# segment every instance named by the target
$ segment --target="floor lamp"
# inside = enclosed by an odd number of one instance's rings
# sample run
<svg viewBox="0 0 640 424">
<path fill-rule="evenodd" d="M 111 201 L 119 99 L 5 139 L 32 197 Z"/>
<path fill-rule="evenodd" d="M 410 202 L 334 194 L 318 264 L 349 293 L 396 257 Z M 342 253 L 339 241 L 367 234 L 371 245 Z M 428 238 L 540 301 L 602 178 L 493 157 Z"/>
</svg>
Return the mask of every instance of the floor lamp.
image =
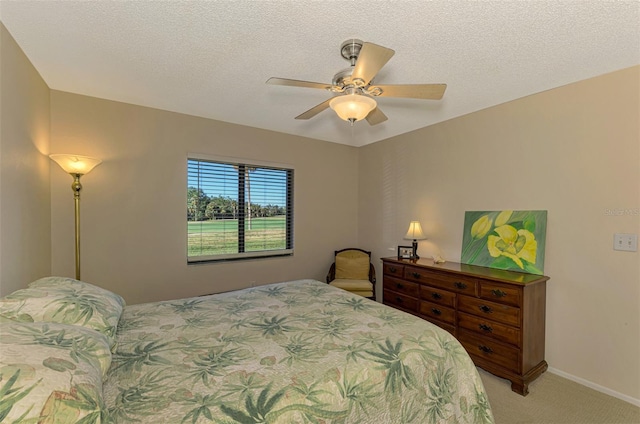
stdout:
<svg viewBox="0 0 640 424">
<path fill-rule="evenodd" d="M 76 279 L 80 281 L 80 192 L 82 188 L 80 181 L 80 177 L 90 172 L 95 167 L 101 163 L 101 160 L 89 157 L 69 154 L 53 154 L 48 156 L 57 163 L 63 170 L 71 175 L 74 179 L 71 187 L 74 193 L 75 213 L 75 253 Z"/>
</svg>

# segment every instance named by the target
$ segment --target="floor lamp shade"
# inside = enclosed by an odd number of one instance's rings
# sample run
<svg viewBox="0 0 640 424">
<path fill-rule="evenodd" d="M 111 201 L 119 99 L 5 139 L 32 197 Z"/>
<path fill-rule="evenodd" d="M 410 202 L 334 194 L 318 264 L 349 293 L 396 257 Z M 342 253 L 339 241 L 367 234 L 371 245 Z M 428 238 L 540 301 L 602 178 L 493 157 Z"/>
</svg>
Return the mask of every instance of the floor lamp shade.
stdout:
<svg viewBox="0 0 640 424">
<path fill-rule="evenodd" d="M 71 186 L 74 193 L 75 215 L 75 278 L 79 281 L 81 277 L 80 270 L 80 196 L 80 192 L 82 188 L 80 181 L 80 177 L 88 173 L 94 168 L 101 163 L 101 160 L 95 158 L 84 156 L 68 154 L 53 154 L 48 156 L 57 163 L 63 170 L 71 175 L 74 180 Z"/>
<path fill-rule="evenodd" d="M 95 158 L 84 156 L 68 154 L 53 154 L 48 156 L 53 160 L 66 172 L 72 175 L 78 174 L 85 175 L 102 162 L 101 160 Z"/>
</svg>

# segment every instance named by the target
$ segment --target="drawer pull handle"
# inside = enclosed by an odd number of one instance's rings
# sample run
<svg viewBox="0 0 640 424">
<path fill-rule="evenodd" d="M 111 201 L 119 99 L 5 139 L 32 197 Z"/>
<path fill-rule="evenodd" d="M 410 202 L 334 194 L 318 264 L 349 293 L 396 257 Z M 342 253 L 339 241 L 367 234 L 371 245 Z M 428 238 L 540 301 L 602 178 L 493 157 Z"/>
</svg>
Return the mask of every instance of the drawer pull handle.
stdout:
<svg viewBox="0 0 640 424">
<path fill-rule="evenodd" d="M 436 308 L 432 308 L 431 310 L 434 314 L 439 316 L 440 315 L 443 313 L 438 309 Z"/>
<path fill-rule="evenodd" d="M 403 303 L 403 299 L 398 297 L 396 297 L 396 302 L 401 303 Z"/>
<path fill-rule="evenodd" d="M 493 331 L 492 327 L 485 324 L 479 324 L 479 328 L 484 331 L 487 332 L 491 332 Z"/>
<path fill-rule="evenodd" d="M 397 269 L 394 267 L 390 267 L 389 270 L 391 273 L 396 273 Z"/>
<path fill-rule="evenodd" d="M 418 279 L 416 278 L 420 278 L 421 274 L 420 276 L 420 273 L 416 272 L 414 272 L 411 274 L 414 278 Z"/>
<path fill-rule="evenodd" d="M 500 298 L 505 297 L 507 293 L 504 292 L 498 289 L 494 289 L 493 291 L 492 289 L 492 294 L 497 297 Z"/>
<path fill-rule="evenodd" d="M 493 353 L 493 350 L 489 347 L 483 345 L 479 345 L 478 347 L 482 352 L 490 354 Z"/>
<path fill-rule="evenodd" d="M 431 296 L 432 298 L 438 300 L 442 298 L 442 297 L 439 293 L 433 292 L 432 291 Z"/>
<path fill-rule="evenodd" d="M 396 283 L 396 287 L 399 289 L 403 289 L 404 288 L 403 284 L 399 283 Z"/>
<path fill-rule="evenodd" d="M 462 282 L 456 281 L 455 283 L 454 281 L 454 286 L 459 289 L 466 289 L 467 287 L 467 285 L 466 284 Z"/>
<path fill-rule="evenodd" d="M 485 305 L 483 305 L 479 307 L 480 310 L 485 313 L 492 313 L 492 308 Z"/>
</svg>

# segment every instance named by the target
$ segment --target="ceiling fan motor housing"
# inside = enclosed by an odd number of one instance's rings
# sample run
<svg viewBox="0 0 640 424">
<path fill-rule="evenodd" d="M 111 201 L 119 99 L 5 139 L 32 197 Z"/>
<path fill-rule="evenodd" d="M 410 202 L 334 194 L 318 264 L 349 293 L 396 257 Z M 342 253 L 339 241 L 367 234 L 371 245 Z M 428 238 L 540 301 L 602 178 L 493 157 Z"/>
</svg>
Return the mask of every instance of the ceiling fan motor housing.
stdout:
<svg viewBox="0 0 640 424">
<path fill-rule="evenodd" d="M 347 87 L 355 85 L 354 84 L 351 79 L 353 69 L 352 67 L 346 68 L 336 73 L 333 78 L 332 82 L 332 86 L 333 86 L 331 90 L 335 92 L 343 92 Z"/>
</svg>

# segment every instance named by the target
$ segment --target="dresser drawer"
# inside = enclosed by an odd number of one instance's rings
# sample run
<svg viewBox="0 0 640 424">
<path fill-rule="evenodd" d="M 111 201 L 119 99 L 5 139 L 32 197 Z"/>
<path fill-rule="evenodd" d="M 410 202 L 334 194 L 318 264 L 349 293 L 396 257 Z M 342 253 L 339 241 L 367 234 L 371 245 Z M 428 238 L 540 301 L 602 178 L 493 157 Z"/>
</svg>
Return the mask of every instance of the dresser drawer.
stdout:
<svg viewBox="0 0 640 424">
<path fill-rule="evenodd" d="M 519 368 L 519 349 L 493 341 L 485 337 L 475 335 L 460 329 L 458 332 L 458 339 L 471 356 L 483 358 L 491 362 L 514 372 L 518 372 Z"/>
<path fill-rule="evenodd" d="M 484 299 L 491 300 L 496 302 L 508 304 L 516 306 L 520 306 L 522 302 L 522 289 L 516 286 L 483 281 L 479 281 L 479 296 Z"/>
<path fill-rule="evenodd" d="M 416 267 L 406 266 L 404 272 L 404 277 L 405 279 L 457 292 L 475 296 L 477 292 L 476 289 L 477 283 L 476 279 L 464 276 L 453 276 L 429 271 Z"/>
<path fill-rule="evenodd" d="M 395 277 L 399 278 L 403 278 L 404 272 L 404 265 L 399 265 L 391 263 L 386 263 L 386 261 L 383 265 L 383 274 L 386 275 Z"/>
<path fill-rule="evenodd" d="M 458 300 L 458 310 L 499 322 L 508 324 L 519 327 L 520 325 L 520 309 L 516 307 L 510 306 L 488 301 L 481 299 L 473 298 L 466 296 L 460 296 Z"/>
<path fill-rule="evenodd" d="M 455 310 L 450 308 L 444 307 L 440 305 L 425 301 L 421 301 L 420 304 L 419 313 L 424 316 L 450 324 L 455 324 Z"/>
<path fill-rule="evenodd" d="M 483 318 L 461 312 L 457 313 L 457 323 L 460 328 L 463 328 L 482 335 L 484 337 L 490 337 L 496 340 L 508 343 L 516 347 L 520 347 L 520 330 L 514 327 L 502 324 Z"/>
<path fill-rule="evenodd" d="M 404 295 L 385 289 L 383 292 L 383 300 L 384 304 L 391 305 L 398 308 L 413 312 L 417 312 L 418 306 L 418 299 Z"/>
<path fill-rule="evenodd" d="M 448 291 L 437 289 L 430 286 L 422 285 L 420 287 L 420 295 L 421 299 L 449 307 L 454 308 L 455 306 L 456 293 Z"/>
<path fill-rule="evenodd" d="M 417 298 L 419 295 L 419 285 L 416 283 L 398 279 L 393 277 L 385 276 L 383 284 L 385 290 L 391 290 L 398 293 Z"/>
</svg>

